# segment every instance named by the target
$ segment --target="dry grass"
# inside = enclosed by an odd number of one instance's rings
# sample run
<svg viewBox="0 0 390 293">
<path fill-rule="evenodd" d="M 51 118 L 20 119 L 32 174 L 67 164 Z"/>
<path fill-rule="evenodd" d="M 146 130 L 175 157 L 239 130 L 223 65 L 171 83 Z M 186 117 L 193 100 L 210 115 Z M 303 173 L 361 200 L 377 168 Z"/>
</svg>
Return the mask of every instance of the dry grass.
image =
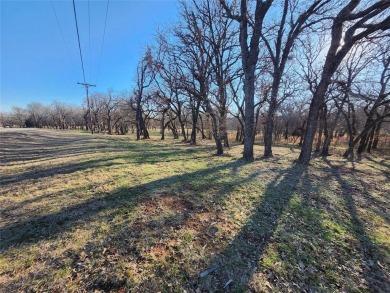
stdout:
<svg viewBox="0 0 390 293">
<path fill-rule="evenodd" d="M 307 169 L 294 164 L 299 151 L 295 146 L 277 146 L 274 158 L 246 164 L 240 160 L 242 146 L 232 146 L 223 157 L 213 156 L 213 147 L 206 141 L 195 147 L 172 140 L 136 142 L 123 137 L 43 130 L 1 130 L 0 245 L 0 291 L 5 292 L 111 292 L 213 292 L 217 291 L 246 292 L 382 291 L 390 292 L 390 216 L 389 212 L 390 176 L 389 156 L 371 155 L 353 163 L 332 155 L 327 161 L 316 157 Z M 256 153 L 260 155 L 262 147 L 256 145 Z"/>
</svg>

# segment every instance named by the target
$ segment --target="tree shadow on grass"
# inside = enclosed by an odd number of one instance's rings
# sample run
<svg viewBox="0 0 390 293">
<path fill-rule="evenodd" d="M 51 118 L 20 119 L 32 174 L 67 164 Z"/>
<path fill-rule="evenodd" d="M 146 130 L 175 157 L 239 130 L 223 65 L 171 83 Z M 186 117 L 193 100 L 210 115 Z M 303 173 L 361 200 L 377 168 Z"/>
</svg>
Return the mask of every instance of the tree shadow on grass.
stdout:
<svg viewBox="0 0 390 293">
<path fill-rule="evenodd" d="M 181 154 L 194 154 L 210 148 L 204 147 L 190 148 L 186 149 L 182 146 L 179 148 L 172 148 L 172 145 L 150 142 L 149 143 L 120 140 L 111 137 L 99 136 L 80 136 L 69 134 L 69 136 L 50 136 L 52 133 L 57 134 L 62 132 L 44 133 L 33 131 L 29 134 L 18 132 L 0 133 L 0 163 L 10 166 L 21 164 L 28 162 L 40 162 L 80 155 L 103 154 L 121 154 L 128 152 L 140 153 L 141 160 L 150 159 L 150 162 L 156 161 L 174 153 L 178 150 Z M 135 160 L 138 157 L 133 156 Z"/>
<path fill-rule="evenodd" d="M 108 167 L 116 165 L 119 165 L 119 163 L 113 161 L 119 158 L 113 157 L 108 158 L 103 158 L 74 163 L 66 164 L 43 169 L 27 171 L 19 174 L 6 176 L 2 176 L 0 181 L 0 185 L 4 187 L 5 186 L 16 184 L 21 182 L 25 180 L 38 179 L 42 179 L 46 177 L 54 176 L 60 174 L 71 174 L 71 173 L 83 170 L 104 167 Z"/>
<path fill-rule="evenodd" d="M 218 211 L 211 211 L 213 206 L 218 200 L 232 192 L 232 186 L 220 180 L 220 170 L 225 174 L 227 169 L 232 173 L 245 163 L 240 160 L 220 167 L 204 170 L 206 171 L 192 173 L 187 176 L 180 176 L 170 184 L 168 190 L 160 188 L 154 190 L 165 190 L 157 196 L 145 198 L 142 203 L 141 218 L 134 219 L 130 224 L 121 222 L 113 228 L 103 241 L 88 242 L 82 250 L 75 253 L 77 259 L 81 253 L 93 247 L 98 250 L 102 246 L 110 248 L 110 253 L 125 262 L 138 263 L 140 267 L 137 274 L 141 274 L 147 268 L 147 274 L 141 277 L 143 282 L 132 285 L 132 278 L 126 275 L 118 266 L 116 262 L 110 263 L 104 262 L 99 257 L 92 260 L 96 264 L 100 264 L 98 269 L 91 273 L 90 267 L 74 267 L 79 277 L 87 276 L 83 282 L 90 284 L 88 290 L 102 290 L 108 292 L 112 290 L 122 289 L 131 290 L 130 292 L 179 292 L 193 282 L 192 277 L 183 263 L 192 261 L 183 257 L 181 249 L 185 249 L 184 241 L 193 241 L 212 244 L 215 231 L 212 221 L 218 219 Z M 236 179 L 235 185 L 245 185 L 252 181 L 259 174 L 255 172 Z M 178 194 L 173 187 L 177 182 L 182 188 Z M 210 189 L 218 199 L 209 196 Z M 203 215 L 207 217 L 206 221 L 201 220 Z M 187 236 L 193 240 L 186 240 Z M 90 255 L 95 253 L 88 251 Z"/>
<path fill-rule="evenodd" d="M 370 166 L 382 172 L 390 179 L 390 164 L 387 164 L 387 160 L 384 159 L 380 161 L 379 162 L 374 160 L 371 156 L 368 155 L 364 158 L 370 161 L 374 164 L 377 164 L 383 167 L 387 168 L 387 170 L 384 170 L 375 166 Z"/>
<path fill-rule="evenodd" d="M 379 164 L 387 168 L 388 168 L 389 172 L 390 170 L 390 165 L 387 160 L 384 159 L 380 161 Z"/>
<path fill-rule="evenodd" d="M 35 217 L 32 214 L 30 218 L 17 223 L 11 224 L 0 228 L 0 251 L 5 252 L 12 247 L 29 245 L 43 240 L 56 237 L 63 233 L 76 227 L 110 210 L 121 208 L 127 208 L 130 210 L 139 205 L 145 195 L 171 185 L 184 182 L 190 177 L 207 176 L 226 169 L 231 168 L 237 164 L 236 160 L 229 163 L 209 168 L 157 180 L 129 188 L 121 188 L 109 194 L 94 197 L 79 204 L 68 207 L 56 212 Z"/>
<path fill-rule="evenodd" d="M 123 278 L 125 272 L 120 265 L 116 265 L 117 259 L 132 259 L 140 257 L 140 251 L 148 248 L 152 240 L 157 241 L 169 231 L 177 229 L 190 221 L 194 214 L 202 213 L 207 206 L 202 195 L 206 196 L 209 188 L 219 189 L 219 195 L 225 194 L 232 186 L 225 186 L 223 181 L 219 181 L 228 168 L 231 172 L 245 163 L 240 160 L 209 168 L 157 180 L 130 188 L 120 188 L 109 194 L 91 199 L 84 202 L 47 215 L 30 218 L 21 222 L 8 225 L 0 229 L 0 252 L 6 254 L 14 248 L 25 249 L 36 243 L 47 240 L 53 240 L 65 237 L 66 233 L 85 226 L 92 230 L 99 230 L 97 226 L 92 226 L 96 221 L 109 223 L 110 231 L 103 243 L 97 242 L 92 237 L 81 251 L 66 251 L 62 257 L 48 260 L 38 273 L 43 278 L 50 276 L 50 273 L 68 265 L 64 261 L 70 259 L 73 273 L 71 277 L 79 278 L 87 276 L 88 280 L 83 280 L 88 283 L 88 290 L 101 290 L 108 291 L 125 287 L 125 282 Z M 146 223 L 134 221 L 131 214 L 140 206 L 148 208 L 158 205 L 160 199 L 166 203 L 170 214 L 161 216 L 158 220 L 148 218 Z M 80 253 L 99 256 L 93 266 L 85 266 L 84 260 L 80 260 Z M 6 284 L 6 288 L 20 288 L 28 283 L 21 277 Z M 251 181 L 258 173 L 252 173 L 236 181 L 237 184 L 244 184 Z M 158 209 L 150 211 L 151 215 L 160 217 Z M 116 259 L 113 266 L 111 262 L 107 262 L 107 257 Z M 177 195 L 176 191 L 179 187 L 186 188 Z M 108 252 L 101 253 L 102 246 L 108 248 Z M 118 216 L 121 220 L 117 225 L 114 219 L 118 219 Z M 52 286 L 49 282 L 43 286 Z"/>
<path fill-rule="evenodd" d="M 245 225 L 223 251 L 213 256 L 204 268 L 205 272 L 210 272 L 209 274 L 205 273 L 199 277 L 198 284 L 195 285 L 202 291 L 217 291 L 223 289 L 228 280 L 233 280 L 232 286 L 224 288 L 227 290 L 238 291 L 246 289 L 268 244 L 273 236 L 277 228 L 280 219 L 296 189 L 296 188 L 306 168 L 299 165 L 293 165 L 291 168 L 281 171 L 266 187 L 263 198 L 258 206 Z"/>
<path fill-rule="evenodd" d="M 0 152 L 2 155 L 0 162 L 5 164 L 12 163 L 16 163 L 22 161 L 30 161 L 42 159 L 48 159 L 56 158 L 71 154 L 72 152 L 77 153 L 83 150 L 90 149 L 95 150 L 106 147 L 103 145 L 98 145 L 97 141 L 93 140 L 89 137 L 83 137 L 71 135 L 67 136 L 50 137 L 49 133 L 42 134 L 36 131 L 26 133 L 18 132 L 0 133 Z"/>
<path fill-rule="evenodd" d="M 46 135 L 39 135 L 34 132 L 28 136 L 23 133 L 11 132 L 2 144 L 8 147 L 13 146 L 13 150 L 3 150 L 3 156 L 0 161 L 8 166 L 13 166 L 19 161 L 28 162 L 32 161 L 37 162 L 56 160 L 64 158 L 77 158 L 80 156 L 78 161 L 69 163 L 57 163 L 57 161 L 53 161 L 55 165 L 51 165 L 45 168 L 33 166 L 24 167 L 24 172 L 7 175 L 2 175 L 0 181 L 0 186 L 10 186 L 24 181 L 30 179 L 39 179 L 52 176 L 59 174 L 67 174 L 88 169 L 92 169 L 120 165 L 117 161 L 122 159 L 126 163 L 133 163 L 138 164 L 168 162 L 184 160 L 190 155 L 195 159 L 199 157 L 205 158 L 201 155 L 195 156 L 196 154 L 204 152 L 205 148 L 190 149 L 176 148 L 172 148 L 168 145 L 154 144 L 148 145 L 124 142 L 118 147 L 115 140 L 108 142 L 96 144 L 91 137 L 83 138 L 77 137 L 56 137 L 47 139 Z M 84 156 L 90 157 L 94 154 L 96 158 L 85 160 Z M 38 145 L 35 136 L 40 136 Z M 14 139 L 22 135 L 20 141 Z"/>
<path fill-rule="evenodd" d="M 44 204 L 49 205 L 55 202 L 60 203 L 66 195 L 67 202 L 71 202 L 73 197 L 80 194 L 85 191 L 85 186 L 75 187 L 69 188 L 65 190 L 61 190 L 56 192 L 47 192 L 41 195 L 26 199 L 21 201 L 17 203 L 12 203 L 6 206 L 0 207 L 0 217 L 8 222 L 16 222 L 21 221 L 25 218 L 28 218 L 35 213 L 39 213 L 39 209 L 40 210 Z M 46 201 L 46 204 L 41 202 Z M 77 200 L 78 198 L 74 199 Z"/>
<path fill-rule="evenodd" d="M 90 169 L 111 167 L 123 164 L 129 164 L 133 163 L 138 164 L 145 164 L 162 163 L 182 161 L 188 160 L 185 157 L 188 151 L 183 151 L 177 152 L 173 151 L 169 152 L 164 152 L 160 151 L 156 148 L 152 150 L 159 153 L 154 155 L 152 151 L 137 155 L 117 152 L 105 158 L 92 159 L 80 162 L 63 164 L 43 169 L 34 169 L 22 173 L 9 175 L 5 176 L 1 176 L 0 185 L 4 187 L 22 182 L 25 180 L 40 179 L 61 174 L 70 174 L 79 171 Z M 209 155 L 204 156 L 192 156 L 193 160 L 210 157 Z M 125 160 L 121 164 L 117 160 Z M 89 154 L 87 152 L 82 152 L 82 154 Z"/>
<path fill-rule="evenodd" d="M 342 198 L 350 217 L 351 227 L 351 231 L 358 242 L 360 247 L 359 248 L 363 262 L 361 266 L 363 270 L 363 278 L 365 279 L 369 289 L 375 292 L 390 292 L 390 273 L 385 268 L 381 262 L 388 266 L 389 260 L 380 250 L 367 233 L 362 220 L 357 209 L 356 197 L 360 195 L 371 204 L 364 208 L 369 208 L 372 204 L 375 208 L 378 203 L 374 199 L 366 190 L 359 190 L 357 194 L 354 186 L 347 181 L 341 174 L 339 168 L 335 168 L 330 161 L 324 160 L 329 166 L 334 177 L 342 188 Z M 378 211 L 383 214 L 383 209 Z M 388 216 L 384 219 L 388 220 Z"/>
</svg>

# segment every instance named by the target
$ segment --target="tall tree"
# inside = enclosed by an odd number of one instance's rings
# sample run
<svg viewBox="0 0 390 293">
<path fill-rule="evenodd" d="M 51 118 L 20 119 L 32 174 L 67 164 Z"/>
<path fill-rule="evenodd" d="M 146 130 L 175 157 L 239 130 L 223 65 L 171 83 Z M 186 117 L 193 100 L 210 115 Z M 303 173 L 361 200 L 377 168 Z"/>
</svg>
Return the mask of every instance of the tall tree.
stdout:
<svg viewBox="0 0 390 293">
<path fill-rule="evenodd" d="M 357 153 L 360 154 L 367 150 L 370 152 L 374 141 L 375 134 L 380 131 L 380 128 L 385 118 L 390 117 L 390 92 L 389 88 L 390 76 L 390 55 L 389 51 L 390 47 L 387 39 L 386 45 L 382 46 L 379 46 L 379 56 L 377 56 L 377 62 L 373 62 L 373 69 L 376 71 L 381 68 L 379 77 L 377 82 L 370 80 L 370 85 L 366 85 L 365 89 L 357 88 L 358 92 L 352 94 L 359 97 L 365 101 L 364 112 L 366 115 L 366 120 L 361 131 L 352 142 L 344 153 L 344 157 L 353 156 L 354 147 L 359 143 Z"/>
<path fill-rule="evenodd" d="M 390 4 L 390 0 L 386 0 L 371 2 L 356 0 L 349 0 L 341 9 L 334 18 L 332 22 L 330 44 L 325 60 L 320 81 L 313 96 L 310 106 L 309 113 L 305 130 L 302 148 L 298 161 L 303 164 L 308 164 L 310 160 L 313 142 L 316 130 L 319 111 L 324 102 L 325 94 L 329 86 L 331 79 L 341 62 L 355 44 L 361 40 L 373 36 L 376 32 L 390 29 L 390 16 L 388 15 Z"/>
<path fill-rule="evenodd" d="M 253 161 L 254 159 L 253 147 L 254 141 L 254 115 L 255 75 L 256 67 L 258 62 L 260 47 L 260 40 L 264 19 L 273 1 L 274 0 L 268 0 L 264 1 L 260 0 L 256 1 L 256 5 L 254 11 L 254 15 L 251 14 L 251 11 L 247 0 L 240 0 L 239 11 L 238 13 L 232 4 L 229 5 L 225 0 L 220 0 L 221 3 L 228 17 L 239 22 L 239 37 L 241 52 L 242 69 L 244 75 L 243 86 L 245 106 L 244 129 L 244 145 L 243 158 L 247 161 Z"/>
<path fill-rule="evenodd" d="M 142 134 L 144 139 L 149 139 L 149 134 L 145 124 L 145 121 L 143 115 L 143 103 L 147 95 L 146 90 L 153 82 L 155 73 L 152 69 L 153 63 L 152 55 L 150 46 L 148 47 L 137 67 L 136 82 L 134 93 L 134 100 L 132 104 L 132 107 L 135 112 L 136 135 L 136 139 L 140 140 Z"/>
<path fill-rule="evenodd" d="M 223 16 L 223 10 L 221 10 L 221 6 L 217 0 L 209 1 L 199 1 L 193 0 L 194 12 L 195 16 L 201 20 L 205 29 L 204 33 L 203 45 L 209 61 L 212 73 L 211 76 L 210 105 L 212 104 L 216 109 L 216 114 L 218 117 L 218 129 L 219 135 L 225 147 L 229 147 L 227 129 L 227 118 L 229 102 L 227 91 L 227 86 L 235 77 L 239 69 L 237 65 L 239 57 L 237 37 L 238 31 L 233 20 Z"/>
<path fill-rule="evenodd" d="M 177 53 L 174 51 L 177 49 L 175 45 L 170 43 L 166 34 L 159 32 L 157 40 L 158 44 L 158 48 L 154 58 L 154 69 L 156 72 L 155 81 L 160 94 L 165 97 L 166 100 L 170 109 L 176 116 L 180 126 L 181 134 L 183 138 L 183 141 L 187 141 L 186 126 L 186 118 L 185 111 L 186 97 L 183 93 L 180 86 L 180 81 L 186 78 L 180 63 L 176 57 Z"/>
<path fill-rule="evenodd" d="M 103 118 L 104 118 L 107 124 L 107 130 L 109 135 L 112 135 L 113 123 L 113 118 L 117 109 L 118 105 L 118 104 L 115 98 L 114 93 L 112 89 L 109 89 L 107 93 L 103 97 L 103 101 L 102 99 L 103 104 L 103 108 L 102 110 L 103 114 Z"/>
<path fill-rule="evenodd" d="M 264 157 L 272 157 L 272 138 L 274 119 L 278 107 L 284 100 L 286 96 L 279 97 L 279 91 L 286 66 L 294 46 L 295 42 L 301 33 L 318 23 L 327 18 L 326 12 L 329 8 L 326 6 L 332 0 L 317 0 L 307 4 L 307 1 L 288 0 L 284 0 L 282 7 L 275 6 L 275 9 L 283 11 L 280 20 L 270 22 L 268 27 L 261 32 L 261 38 L 267 48 L 272 64 L 272 85 L 268 112 L 267 112 L 265 129 L 264 142 L 265 147 L 264 152 Z"/>
<path fill-rule="evenodd" d="M 176 28 L 175 35 L 179 42 L 181 59 L 187 70 L 187 73 L 179 86 L 187 92 L 190 100 L 192 115 L 192 129 L 190 143 L 196 143 L 197 122 L 201 105 L 210 116 L 212 121 L 213 134 L 217 149 L 217 155 L 223 154 L 223 149 L 219 129 L 219 121 L 218 116 L 212 106 L 210 100 L 210 91 L 212 76 L 212 60 L 213 48 L 207 40 L 209 36 L 208 18 L 201 14 L 201 11 L 194 1 L 192 6 L 185 2 L 181 2 L 181 14 L 183 18 L 181 25 Z"/>
<path fill-rule="evenodd" d="M 210 85 L 210 63 L 206 51 L 211 49 L 209 47 L 205 48 L 203 44 L 204 40 L 204 24 L 194 13 L 190 3 L 181 0 L 180 12 L 182 19 L 180 23 L 174 28 L 175 48 L 172 54 L 175 54 L 174 59 L 178 64 L 180 82 L 178 83 L 179 89 L 187 95 L 189 108 L 191 115 L 191 123 L 192 127 L 189 142 L 196 145 L 197 135 L 197 127 L 201 106 L 204 99 L 208 97 Z"/>
</svg>

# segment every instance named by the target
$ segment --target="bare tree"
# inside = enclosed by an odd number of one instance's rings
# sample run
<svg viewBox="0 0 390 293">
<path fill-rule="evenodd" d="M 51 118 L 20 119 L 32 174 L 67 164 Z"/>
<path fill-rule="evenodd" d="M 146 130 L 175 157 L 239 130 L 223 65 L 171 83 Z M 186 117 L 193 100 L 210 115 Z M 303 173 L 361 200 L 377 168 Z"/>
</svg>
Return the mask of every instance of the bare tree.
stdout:
<svg viewBox="0 0 390 293">
<path fill-rule="evenodd" d="M 70 108 L 69 106 L 63 103 L 58 101 L 54 101 L 51 106 L 47 107 L 49 108 L 49 114 L 50 112 L 53 120 L 53 122 L 55 127 L 61 129 L 65 129 L 69 127 L 70 121 L 70 117 L 71 113 Z"/>
<path fill-rule="evenodd" d="M 264 19 L 273 1 L 271 0 L 261 1 L 263 0 L 256 1 L 256 5 L 254 11 L 254 15 L 251 14 L 250 6 L 248 8 L 248 1 L 244 0 L 240 0 L 239 11 L 238 13 L 233 5 L 229 5 L 225 0 L 220 0 L 221 3 L 228 17 L 239 22 L 239 36 L 241 52 L 242 69 L 244 77 L 243 82 L 244 99 L 245 103 L 244 132 L 244 145 L 243 158 L 247 161 L 253 161 L 254 159 L 253 147 L 254 141 L 254 109 L 255 81 L 255 73 L 259 55 L 260 38 L 262 31 Z"/>
<path fill-rule="evenodd" d="M 171 45 L 167 40 L 167 37 L 161 31 L 158 35 L 158 49 L 155 55 L 154 66 L 154 70 L 156 71 L 155 80 L 161 99 L 165 99 L 167 105 L 176 117 L 180 125 L 181 133 L 184 141 L 187 141 L 186 128 L 185 130 L 186 119 L 185 110 L 186 96 L 180 91 L 180 80 L 182 80 L 182 72 L 178 61 L 177 63 L 176 54 L 174 54 L 175 46 Z M 175 125 L 169 124 L 174 132 Z"/>
<path fill-rule="evenodd" d="M 379 46 L 379 55 L 376 62 L 373 65 L 374 70 L 378 72 L 378 68 L 382 67 L 378 82 L 370 81 L 370 85 L 374 87 L 372 89 L 368 84 L 363 89 L 357 88 L 358 92 L 352 94 L 359 97 L 364 100 L 366 104 L 364 108 L 364 111 L 367 117 L 363 128 L 361 131 L 352 142 L 344 154 L 344 157 L 353 156 L 354 147 L 359 143 L 358 151 L 358 155 L 367 150 L 370 152 L 374 142 L 374 138 L 377 134 L 379 140 L 379 134 L 380 128 L 385 118 L 390 117 L 390 92 L 388 88 L 390 79 L 390 58 L 388 41 L 385 46 Z"/>
<path fill-rule="evenodd" d="M 145 121 L 143 115 L 143 110 L 142 108 L 144 99 L 147 95 L 146 90 L 152 83 L 154 79 L 154 72 L 152 69 L 152 63 L 153 61 L 152 56 L 151 49 L 152 48 L 148 47 L 142 59 L 139 63 L 137 67 L 136 84 L 134 91 L 134 100 L 132 104 L 132 107 L 136 114 L 135 116 L 136 130 L 136 139 L 140 140 L 142 134 L 144 139 L 149 139 L 149 134 L 145 124 Z"/>
<path fill-rule="evenodd" d="M 13 117 L 14 123 L 20 127 L 21 128 L 25 126 L 27 117 L 27 111 L 21 107 L 12 107 L 11 116 Z"/>
<path fill-rule="evenodd" d="M 372 46 L 368 46 L 368 42 L 359 44 L 352 48 L 350 52 L 346 57 L 336 72 L 331 84 L 326 95 L 330 98 L 324 104 L 320 118 L 320 125 L 323 126 L 324 138 L 322 149 L 322 156 L 328 156 L 330 144 L 334 136 L 335 131 L 341 115 L 345 117 L 347 123 L 350 136 L 354 135 L 353 127 L 350 125 L 351 115 L 355 112 L 348 109 L 354 109 L 354 105 L 351 101 L 351 89 L 356 80 L 359 75 L 367 66 L 372 61 L 372 57 L 367 56 L 368 51 L 372 49 Z M 327 111 L 330 106 L 327 106 L 327 103 L 335 105 L 334 106 L 335 111 Z"/>
<path fill-rule="evenodd" d="M 29 117 L 26 122 L 26 126 L 30 127 L 34 127 L 41 128 L 45 126 L 45 120 L 47 116 L 48 111 L 47 111 L 46 107 L 39 103 L 35 102 L 34 102 L 27 105 L 27 111 L 29 115 Z"/>
<path fill-rule="evenodd" d="M 355 44 L 361 40 L 373 36 L 376 32 L 390 29 L 390 16 L 385 14 L 389 12 L 390 0 L 370 2 L 368 5 L 359 0 L 349 0 L 337 14 L 332 23 L 331 34 L 331 42 L 325 60 L 320 81 L 313 96 L 311 103 L 301 152 L 298 161 L 303 164 L 308 164 L 310 160 L 312 147 L 317 125 L 319 111 L 324 102 L 325 94 L 329 86 L 331 79 L 341 62 Z"/>
<path fill-rule="evenodd" d="M 332 0 L 316 0 L 307 5 L 307 1 L 284 0 L 282 7 L 274 7 L 282 12 L 281 20 L 273 21 L 261 32 L 261 38 L 267 48 L 272 64 L 272 87 L 266 121 L 264 140 L 265 149 L 264 150 L 264 157 L 272 157 L 272 138 L 274 117 L 279 105 L 287 98 L 285 95 L 279 96 L 279 91 L 285 70 L 296 40 L 300 34 L 309 28 L 320 22 L 327 17 L 326 12 L 328 10 L 327 5 Z"/>
<path fill-rule="evenodd" d="M 106 122 L 107 124 L 107 128 L 106 126 L 109 135 L 112 135 L 113 123 L 113 118 L 117 110 L 118 104 L 116 98 L 115 98 L 113 89 L 109 89 L 107 93 L 108 94 L 103 95 L 102 98 L 102 112 L 103 118 Z"/>
<path fill-rule="evenodd" d="M 181 1 L 180 11 L 182 18 L 182 22 L 177 25 L 174 29 L 174 35 L 177 42 L 175 46 L 176 50 L 175 61 L 179 63 L 180 67 L 180 82 L 178 85 L 180 89 L 185 91 L 188 98 L 189 106 L 191 113 L 191 118 L 192 125 L 191 134 L 189 140 L 190 144 L 196 144 L 197 124 L 199 118 L 200 108 L 203 101 L 208 98 L 210 86 L 210 61 L 208 57 L 207 50 L 211 50 L 209 46 L 205 47 L 204 42 L 205 34 L 204 36 L 205 25 L 203 21 L 195 16 L 193 9 L 189 3 Z"/>
<path fill-rule="evenodd" d="M 237 28 L 234 24 L 232 19 L 225 18 L 220 4 L 216 0 L 212 1 L 197 1 L 193 0 L 194 9 L 194 13 L 202 22 L 205 29 L 204 33 L 203 46 L 208 58 L 212 72 L 211 79 L 210 102 L 216 109 L 216 114 L 218 117 L 218 127 L 219 135 L 225 147 L 229 146 L 227 130 L 227 118 L 229 102 L 227 91 L 227 86 L 234 79 L 238 72 L 239 68 L 237 62 L 239 58 L 237 38 L 238 32 Z M 215 84 L 215 89 L 212 88 Z"/>
</svg>

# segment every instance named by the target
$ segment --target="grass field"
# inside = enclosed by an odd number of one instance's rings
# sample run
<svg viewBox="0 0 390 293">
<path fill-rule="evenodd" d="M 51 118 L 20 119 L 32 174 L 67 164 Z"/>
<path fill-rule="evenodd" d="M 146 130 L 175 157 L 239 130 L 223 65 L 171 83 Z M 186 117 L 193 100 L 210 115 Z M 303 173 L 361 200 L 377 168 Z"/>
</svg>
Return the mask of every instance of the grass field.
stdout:
<svg viewBox="0 0 390 293">
<path fill-rule="evenodd" d="M 2 129 L 0 133 L 1 188 L 0 193 L 0 292 L 9 292 L 260 292 L 390 292 L 390 156 L 374 154 L 353 163 L 332 155 L 326 160 L 315 158 L 307 169 L 295 164 L 299 149 L 294 146 L 279 146 L 274 149 L 275 158 L 245 164 L 241 159 L 242 145 L 232 146 L 223 157 L 215 157 L 213 145 L 204 142 L 194 146 L 171 140 L 163 141 L 155 140 L 138 142 L 126 137 L 43 130 L 24 130 Z M 263 147 L 256 146 L 256 153 L 259 158 Z"/>
</svg>

